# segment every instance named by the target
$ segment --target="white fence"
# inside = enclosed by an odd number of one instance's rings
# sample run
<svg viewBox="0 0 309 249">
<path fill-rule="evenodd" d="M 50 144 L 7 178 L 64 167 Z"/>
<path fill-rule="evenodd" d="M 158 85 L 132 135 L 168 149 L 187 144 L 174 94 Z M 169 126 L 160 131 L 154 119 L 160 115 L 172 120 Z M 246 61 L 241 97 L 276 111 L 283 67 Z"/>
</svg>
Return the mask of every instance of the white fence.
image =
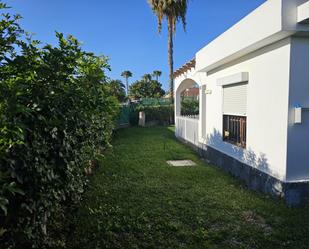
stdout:
<svg viewBox="0 0 309 249">
<path fill-rule="evenodd" d="M 198 123 L 199 121 L 198 116 L 195 116 L 194 118 L 182 116 L 177 116 L 176 119 L 176 136 L 181 138 L 197 146 L 198 146 Z"/>
</svg>

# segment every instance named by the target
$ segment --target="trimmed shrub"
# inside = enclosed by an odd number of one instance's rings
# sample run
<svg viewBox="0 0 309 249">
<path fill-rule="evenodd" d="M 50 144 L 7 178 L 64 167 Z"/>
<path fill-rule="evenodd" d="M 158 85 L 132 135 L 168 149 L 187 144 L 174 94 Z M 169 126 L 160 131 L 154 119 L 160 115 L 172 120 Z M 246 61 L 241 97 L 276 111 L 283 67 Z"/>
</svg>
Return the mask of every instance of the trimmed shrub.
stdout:
<svg viewBox="0 0 309 249">
<path fill-rule="evenodd" d="M 0 248 L 59 248 L 62 242 L 52 238 L 51 232 L 55 215 L 63 208 L 79 201 L 84 190 L 87 181 L 85 172 L 96 157 L 104 148 L 108 147 L 115 119 L 119 109 L 119 104 L 116 98 L 110 96 L 104 71 L 109 68 L 106 57 L 98 57 L 83 51 L 76 39 L 70 36 L 66 39 L 62 34 L 57 33 L 58 46 L 47 45 L 41 48 L 38 41 L 32 41 L 28 39 L 18 40 L 23 33 L 16 22 L 20 18 L 5 15 L 0 23 L 0 37 L 2 45 L 0 47 Z M 0 9 L 6 6 L 0 3 Z"/>
<path fill-rule="evenodd" d="M 129 120 L 130 125 L 135 126 L 139 125 L 138 124 L 139 118 L 139 111 L 137 110 L 138 106 L 137 104 L 133 103 L 130 104 Z"/>
<path fill-rule="evenodd" d="M 199 113 L 199 101 L 195 99 L 189 98 L 183 98 L 181 102 L 181 115 L 187 116 L 188 115 L 198 115 Z"/>
<path fill-rule="evenodd" d="M 171 115 L 174 116 L 174 107 L 169 105 L 170 106 L 139 106 L 136 108 L 136 112 L 144 111 L 146 116 L 146 122 L 157 121 L 158 121 L 160 125 L 166 124 L 170 122 L 170 117 Z"/>
</svg>

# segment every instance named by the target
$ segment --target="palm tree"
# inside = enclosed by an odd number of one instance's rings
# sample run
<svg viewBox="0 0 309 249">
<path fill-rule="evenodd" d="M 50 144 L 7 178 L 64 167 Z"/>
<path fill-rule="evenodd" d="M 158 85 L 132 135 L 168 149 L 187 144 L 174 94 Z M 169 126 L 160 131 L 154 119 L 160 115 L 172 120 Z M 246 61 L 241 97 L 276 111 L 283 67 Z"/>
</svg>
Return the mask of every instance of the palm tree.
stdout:
<svg viewBox="0 0 309 249">
<path fill-rule="evenodd" d="M 152 80 L 152 75 L 150 74 L 144 74 L 142 77 L 143 80 L 148 83 Z"/>
<path fill-rule="evenodd" d="M 161 33 L 163 19 L 166 19 L 168 23 L 168 50 L 169 72 L 169 85 L 171 96 L 171 101 L 173 104 L 173 95 L 174 91 L 173 86 L 173 37 L 176 31 L 176 26 L 177 22 L 181 20 L 183 25 L 184 30 L 186 30 L 186 15 L 188 3 L 189 0 L 148 0 L 149 3 L 158 20 L 158 32 Z"/>
<path fill-rule="evenodd" d="M 121 74 L 121 76 L 125 78 L 126 84 L 126 94 L 128 97 L 129 88 L 129 84 L 128 79 L 133 76 L 132 72 L 131 72 L 127 70 L 128 71 L 123 71 Z"/>
<path fill-rule="evenodd" d="M 156 78 L 156 81 L 159 81 L 159 77 L 163 74 L 161 73 L 163 72 L 157 70 L 153 71 L 152 76 Z"/>
<path fill-rule="evenodd" d="M 122 80 L 112 80 L 109 82 L 109 86 L 110 94 L 116 97 L 121 103 L 125 101 L 126 97 L 125 85 L 120 81 Z"/>
</svg>

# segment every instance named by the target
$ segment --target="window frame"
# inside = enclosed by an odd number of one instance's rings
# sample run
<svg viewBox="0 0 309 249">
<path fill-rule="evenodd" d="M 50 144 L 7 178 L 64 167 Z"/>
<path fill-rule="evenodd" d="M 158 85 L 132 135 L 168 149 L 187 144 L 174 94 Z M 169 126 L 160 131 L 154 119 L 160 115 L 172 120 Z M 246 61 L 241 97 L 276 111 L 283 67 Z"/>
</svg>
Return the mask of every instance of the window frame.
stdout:
<svg viewBox="0 0 309 249">
<path fill-rule="evenodd" d="M 222 138 L 224 142 L 227 142 L 234 145 L 242 148 L 246 148 L 247 142 L 247 116 L 239 115 L 233 115 L 223 114 L 222 129 Z"/>
<path fill-rule="evenodd" d="M 228 113 L 223 110 L 224 106 L 224 87 L 231 87 L 232 85 L 247 84 L 249 83 L 249 72 L 241 72 L 235 74 L 224 77 L 217 80 L 217 86 L 221 86 L 222 96 L 222 125 L 222 140 L 227 143 L 232 144 L 241 148 L 246 149 L 247 143 L 247 104 L 245 113 Z M 231 127 L 230 125 L 231 121 L 236 127 Z M 248 97 L 248 89 L 246 95 L 246 104 Z M 230 122 L 227 126 L 226 122 Z M 227 118 L 230 121 L 226 121 Z"/>
</svg>

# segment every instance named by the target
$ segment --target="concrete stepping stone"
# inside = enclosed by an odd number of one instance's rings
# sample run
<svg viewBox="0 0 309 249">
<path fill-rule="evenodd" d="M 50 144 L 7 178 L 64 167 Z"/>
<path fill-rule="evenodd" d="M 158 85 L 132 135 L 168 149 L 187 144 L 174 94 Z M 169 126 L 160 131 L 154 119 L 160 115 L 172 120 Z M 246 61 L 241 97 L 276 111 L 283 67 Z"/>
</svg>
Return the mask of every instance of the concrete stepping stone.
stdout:
<svg viewBox="0 0 309 249">
<path fill-rule="evenodd" d="M 168 163 L 167 164 L 171 166 L 177 167 L 181 167 L 196 166 L 196 163 L 190 160 L 170 160 L 166 162 Z"/>
</svg>

